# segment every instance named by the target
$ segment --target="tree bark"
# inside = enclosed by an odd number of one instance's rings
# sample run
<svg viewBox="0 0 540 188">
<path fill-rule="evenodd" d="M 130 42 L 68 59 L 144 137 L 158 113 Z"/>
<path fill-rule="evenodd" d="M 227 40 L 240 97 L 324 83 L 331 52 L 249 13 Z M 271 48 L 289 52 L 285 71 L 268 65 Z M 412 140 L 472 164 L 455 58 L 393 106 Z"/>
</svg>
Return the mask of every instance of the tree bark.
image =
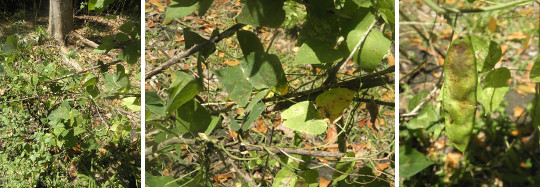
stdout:
<svg viewBox="0 0 540 188">
<path fill-rule="evenodd" d="M 51 37 L 58 41 L 64 46 L 64 40 L 67 35 L 73 30 L 73 0 L 50 0 L 49 18 L 49 22 L 48 31 Z"/>
</svg>

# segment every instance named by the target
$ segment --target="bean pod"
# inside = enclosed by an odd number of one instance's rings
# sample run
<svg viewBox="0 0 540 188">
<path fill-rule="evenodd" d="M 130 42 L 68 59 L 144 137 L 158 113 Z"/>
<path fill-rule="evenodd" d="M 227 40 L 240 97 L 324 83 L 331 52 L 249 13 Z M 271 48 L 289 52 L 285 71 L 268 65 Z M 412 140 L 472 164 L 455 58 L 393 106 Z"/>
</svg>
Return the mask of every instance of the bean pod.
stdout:
<svg viewBox="0 0 540 188">
<path fill-rule="evenodd" d="M 443 116 L 445 120 L 445 127 L 447 135 L 454 146 L 461 151 L 464 152 L 467 148 L 474 125 L 477 102 L 476 92 L 478 76 L 473 48 L 469 37 L 463 37 L 452 42 L 445 59 L 444 70 L 443 101 Z"/>
</svg>

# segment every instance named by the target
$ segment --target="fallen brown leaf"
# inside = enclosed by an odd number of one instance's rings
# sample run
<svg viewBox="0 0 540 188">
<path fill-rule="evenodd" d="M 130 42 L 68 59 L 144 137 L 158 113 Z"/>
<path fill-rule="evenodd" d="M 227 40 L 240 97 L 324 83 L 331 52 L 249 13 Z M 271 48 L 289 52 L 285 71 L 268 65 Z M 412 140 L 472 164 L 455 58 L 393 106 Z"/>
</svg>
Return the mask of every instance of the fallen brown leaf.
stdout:
<svg viewBox="0 0 540 188">
<path fill-rule="evenodd" d="M 328 187 L 328 186 L 331 182 L 331 180 L 328 180 L 322 177 L 320 177 L 319 180 L 319 187 Z"/>
</svg>

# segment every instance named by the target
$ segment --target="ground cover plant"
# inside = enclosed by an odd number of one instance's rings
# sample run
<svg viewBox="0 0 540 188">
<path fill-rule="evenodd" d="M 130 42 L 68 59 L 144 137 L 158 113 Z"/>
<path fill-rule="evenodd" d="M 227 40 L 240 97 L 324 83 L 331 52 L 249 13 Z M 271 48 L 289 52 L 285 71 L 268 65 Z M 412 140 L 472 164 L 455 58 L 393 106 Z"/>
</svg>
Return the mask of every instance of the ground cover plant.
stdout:
<svg viewBox="0 0 540 188">
<path fill-rule="evenodd" d="M 73 1 L 73 32 L 63 40 L 54 40 L 48 32 L 49 1 L 0 1 L 2 8 L 0 27 L 0 187 L 140 187 L 140 75 L 140 3 L 127 1 Z"/>
<path fill-rule="evenodd" d="M 202 0 L 184 1 L 148 0 L 145 5 L 146 11 L 145 120 L 146 124 L 145 181 L 146 186 L 394 186 L 394 57 L 393 53 L 394 27 L 394 1 L 324 0 L 287 1 L 279 0 Z"/>
<path fill-rule="evenodd" d="M 406 186 L 540 186 L 539 132 L 540 92 L 539 78 L 540 70 L 539 41 L 540 7 L 537 1 L 445 1 L 436 2 L 425 1 L 402 1 L 400 7 L 400 94 L 400 133 L 399 137 L 400 157 L 400 185 Z"/>
</svg>

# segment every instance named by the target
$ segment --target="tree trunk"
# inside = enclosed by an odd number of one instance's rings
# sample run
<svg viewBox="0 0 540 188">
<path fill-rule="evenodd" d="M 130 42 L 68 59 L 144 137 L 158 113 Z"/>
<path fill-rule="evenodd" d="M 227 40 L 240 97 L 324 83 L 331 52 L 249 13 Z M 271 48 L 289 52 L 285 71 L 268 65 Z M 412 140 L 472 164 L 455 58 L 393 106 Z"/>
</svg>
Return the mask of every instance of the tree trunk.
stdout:
<svg viewBox="0 0 540 188">
<path fill-rule="evenodd" d="M 49 18 L 49 22 L 48 31 L 51 37 L 58 41 L 64 46 L 64 40 L 67 35 L 73 30 L 73 5 L 72 0 L 50 0 Z"/>
</svg>

